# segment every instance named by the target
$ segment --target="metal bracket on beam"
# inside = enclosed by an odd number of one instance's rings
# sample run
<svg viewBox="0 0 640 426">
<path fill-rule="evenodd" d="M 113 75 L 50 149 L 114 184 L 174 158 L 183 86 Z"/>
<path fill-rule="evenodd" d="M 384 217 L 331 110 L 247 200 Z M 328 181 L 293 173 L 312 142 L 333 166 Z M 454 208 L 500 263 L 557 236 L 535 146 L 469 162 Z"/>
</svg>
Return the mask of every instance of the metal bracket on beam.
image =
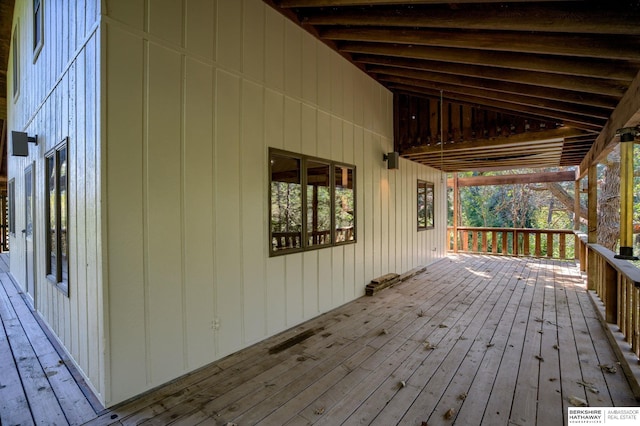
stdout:
<svg viewBox="0 0 640 426">
<path fill-rule="evenodd" d="M 640 125 L 635 127 L 628 127 L 619 129 L 615 132 L 620 138 L 620 142 L 635 142 L 636 137 L 640 136 Z"/>
</svg>

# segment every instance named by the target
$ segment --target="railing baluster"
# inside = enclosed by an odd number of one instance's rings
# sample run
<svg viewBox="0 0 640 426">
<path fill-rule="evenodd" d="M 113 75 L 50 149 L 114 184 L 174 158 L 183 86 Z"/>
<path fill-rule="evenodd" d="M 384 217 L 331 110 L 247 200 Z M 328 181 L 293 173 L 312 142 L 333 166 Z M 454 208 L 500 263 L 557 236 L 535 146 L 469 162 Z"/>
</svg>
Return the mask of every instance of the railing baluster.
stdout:
<svg viewBox="0 0 640 426">
<path fill-rule="evenodd" d="M 507 247 L 508 245 L 508 231 L 503 231 L 501 232 L 502 238 L 502 254 L 504 255 L 508 255 Z"/>
<path fill-rule="evenodd" d="M 464 252 L 507 255 L 512 256 L 528 256 L 567 259 L 568 246 L 567 241 L 567 234 L 573 234 L 572 230 L 541 230 L 537 229 L 466 227 L 458 227 L 458 250 Z M 586 248 L 581 239 L 576 238 L 577 245 L 573 244 L 572 260 L 582 255 Z M 449 251 L 453 251 L 455 245 L 453 239 L 457 237 L 453 233 L 453 227 L 448 227 L 447 239 Z M 543 240 L 543 234 L 547 235 L 545 242 L 546 247 L 542 248 Z M 585 264 L 586 260 L 581 263 L 581 267 Z M 557 251 L 555 244 L 558 244 Z"/>
<path fill-rule="evenodd" d="M 627 298 L 628 308 L 626 314 L 626 328 L 627 332 L 626 336 L 626 340 L 631 344 L 633 337 L 631 334 L 633 330 L 632 323 L 633 316 L 632 312 L 634 311 L 633 306 L 634 302 L 633 294 L 634 286 L 626 280 L 627 282 Z"/>
<path fill-rule="evenodd" d="M 634 288 L 633 293 L 633 330 L 632 349 L 636 355 L 636 356 L 640 357 L 640 293 L 640 288 Z"/>
<path fill-rule="evenodd" d="M 472 251 L 477 252 L 479 251 L 478 244 L 478 234 L 476 231 L 472 231 Z"/>
<path fill-rule="evenodd" d="M 497 253 L 498 247 L 497 248 L 498 243 L 497 238 L 497 231 L 493 230 L 495 231 L 492 231 L 492 253 Z"/>
</svg>

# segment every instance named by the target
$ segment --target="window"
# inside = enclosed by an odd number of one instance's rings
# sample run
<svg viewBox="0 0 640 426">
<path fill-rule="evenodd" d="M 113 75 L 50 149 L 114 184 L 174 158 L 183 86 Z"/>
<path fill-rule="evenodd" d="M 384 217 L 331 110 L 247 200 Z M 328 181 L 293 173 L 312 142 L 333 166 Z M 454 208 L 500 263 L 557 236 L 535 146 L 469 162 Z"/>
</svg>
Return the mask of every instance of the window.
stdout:
<svg viewBox="0 0 640 426">
<path fill-rule="evenodd" d="M 312 160 L 308 160 L 305 167 L 306 173 L 306 214 L 307 219 L 306 228 L 306 237 L 308 246 L 319 246 L 331 244 L 331 194 L 330 173 L 331 167 L 329 163 L 321 162 Z"/>
<path fill-rule="evenodd" d="M 19 73 L 20 69 L 19 64 L 19 27 L 17 23 L 13 31 L 12 49 L 12 91 L 14 101 L 18 99 L 19 93 L 19 85 L 20 79 Z"/>
<path fill-rule="evenodd" d="M 35 63 L 39 54 L 42 49 L 44 43 L 43 36 L 44 19 L 43 10 L 43 0 L 33 0 L 33 45 L 34 57 L 33 62 Z"/>
<path fill-rule="evenodd" d="M 354 241 L 355 237 L 355 203 L 354 180 L 354 168 L 348 166 L 336 165 L 334 170 L 335 184 L 335 240 L 337 243 Z"/>
<path fill-rule="evenodd" d="M 340 244 L 355 242 L 355 166 L 339 164 L 328 160 L 319 159 L 277 150 L 271 148 L 269 169 L 270 177 L 270 205 L 269 226 L 270 254 L 274 255 L 324 247 Z"/>
<path fill-rule="evenodd" d="M 46 211 L 47 246 L 46 265 L 47 277 L 68 295 L 69 269 L 68 244 L 69 237 L 68 232 L 68 177 L 67 170 L 68 166 L 67 145 L 67 140 L 64 141 L 46 155 L 45 160 L 47 182 L 45 186 L 47 193 Z"/>
<path fill-rule="evenodd" d="M 8 189 L 7 187 L 8 197 L 8 205 L 7 218 L 9 230 L 9 233 L 15 236 L 15 180 L 11 179 L 8 183 Z"/>
<path fill-rule="evenodd" d="M 418 230 L 434 229 L 434 184 L 429 182 L 418 180 L 417 185 L 417 226 Z"/>
</svg>

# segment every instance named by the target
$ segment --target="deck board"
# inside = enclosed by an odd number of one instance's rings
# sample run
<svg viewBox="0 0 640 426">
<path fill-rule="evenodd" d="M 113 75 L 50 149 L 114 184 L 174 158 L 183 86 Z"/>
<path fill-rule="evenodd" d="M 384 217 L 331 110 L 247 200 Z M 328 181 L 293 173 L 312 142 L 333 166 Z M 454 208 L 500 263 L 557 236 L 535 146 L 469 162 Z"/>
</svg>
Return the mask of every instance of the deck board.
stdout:
<svg viewBox="0 0 640 426">
<path fill-rule="evenodd" d="M 464 425 L 563 425 L 571 397 L 586 399 L 591 406 L 639 406 L 620 367 L 615 374 L 605 372 L 599 365 L 616 365 L 617 361 L 575 264 L 544 259 L 520 259 L 497 256 L 454 255 L 428 267 L 425 271 L 372 297 L 363 297 L 230 356 L 125 403 L 98 413 L 81 396 L 70 370 L 61 360 L 13 284 L 0 272 L 0 366 L 0 419 L 3 424 L 33 424 L 50 414 L 59 424 L 116 425 L 193 425 L 197 424 L 282 425 L 391 425 L 395 424 Z M 316 331 L 305 340 L 275 354 L 268 350 L 308 330 Z M 35 403 L 34 391 L 46 396 Z"/>
</svg>

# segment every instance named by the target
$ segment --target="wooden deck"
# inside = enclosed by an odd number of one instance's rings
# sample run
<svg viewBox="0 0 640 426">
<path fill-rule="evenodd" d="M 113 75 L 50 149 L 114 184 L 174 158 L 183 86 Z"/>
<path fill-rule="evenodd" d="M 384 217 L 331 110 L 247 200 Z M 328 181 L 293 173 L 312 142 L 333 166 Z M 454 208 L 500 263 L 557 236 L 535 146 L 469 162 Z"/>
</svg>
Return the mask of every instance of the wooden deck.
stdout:
<svg viewBox="0 0 640 426">
<path fill-rule="evenodd" d="M 566 425 L 567 406 L 581 398 L 591 406 L 639 406 L 606 338 L 576 266 L 551 260 L 469 255 L 458 255 L 442 260 L 411 279 L 371 297 L 362 298 L 233 355 L 134 400 L 97 414 L 87 398 L 83 401 L 58 355 L 44 349 L 46 338 L 34 328 L 5 274 L 0 276 L 4 290 L 0 294 L 0 311 L 4 326 L 0 331 L 0 416 L 3 424 L 27 424 L 56 414 L 59 424 L 170 424 L 305 425 L 309 424 L 440 425 Z"/>
</svg>

